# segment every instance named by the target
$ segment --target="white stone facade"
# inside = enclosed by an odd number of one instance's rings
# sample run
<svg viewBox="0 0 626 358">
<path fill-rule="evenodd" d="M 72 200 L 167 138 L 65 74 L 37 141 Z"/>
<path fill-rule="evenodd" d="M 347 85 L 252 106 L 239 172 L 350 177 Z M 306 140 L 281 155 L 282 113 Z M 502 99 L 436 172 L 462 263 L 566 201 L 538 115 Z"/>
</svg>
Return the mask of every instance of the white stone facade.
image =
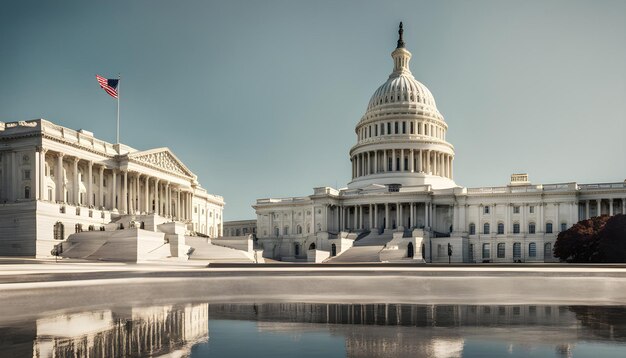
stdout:
<svg viewBox="0 0 626 358">
<path fill-rule="evenodd" d="M 572 183 L 532 185 L 525 174 L 512 174 L 510 184 L 502 187 L 468 188 L 458 186 L 453 180 L 454 147 L 446 141 L 447 125 L 437 108 L 433 96 L 425 86 L 413 78 L 409 69 L 410 52 L 406 50 L 401 36 L 397 48 L 393 51 L 394 69 L 388 80 L 373 94 L 365 114 L 356 126 L 357 143 L 349 152 L 352 165 L 352 180 L 345 189 L 316 188 L 311 196 L 279 199 L 259 199 L 254 206 L 257 216 L 257 237 L 261 246 L 266 247 L 265 257 L 306 259 L 306 250 L 301 249 L 314 243 L 317 248 L 327 249 L 347 232 L 354 232 L 361 236 L 379 235 L 384 243 L 391 240 L 392 232 L 403 231 L 408 240 L 398 247 L 412 257 L 408 244 L 414 229 L 423 229 L 422 252 L 427 262 L 500 262 L 553 262 L 552 250 L 557 234 L 582 219 L 602 214 L 626 213 L 626 182 L 603 184 L 582 184 Z M 448 257 L 448 243 L 453 254 Z"/>
<path fill-rule="evenodd" d="M 94 138 L 93 133 L 83 130 L 76 131 L 52 123 L 43 119 L 6 123 L 0 122 L 0 255 L 49 256 L 53 247 L 74 232 L 115 228 L 133 217 L 150 217 L 151 226 L 168 221 L 184 222 L 189 231 L 216 237 L 221 235 L 224 201 L 222 197 L 210 194 L 198 184 L 197 177 L 167 148 L 139 151 L 122 144 L 113 144 Z"/>
</svg>

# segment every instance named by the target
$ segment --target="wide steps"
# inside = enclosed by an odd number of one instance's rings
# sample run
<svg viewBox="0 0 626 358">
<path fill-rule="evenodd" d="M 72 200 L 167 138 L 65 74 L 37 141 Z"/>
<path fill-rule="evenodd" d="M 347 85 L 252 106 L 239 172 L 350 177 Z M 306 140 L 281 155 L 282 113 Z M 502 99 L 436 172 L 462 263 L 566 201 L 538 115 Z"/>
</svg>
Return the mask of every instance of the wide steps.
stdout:
<svg viewBox="0 0 626 358">
<path fill-rule="evenodd" d="M 384 245 L 370 245 L 366 246 L 354 246 L 339 255 L 328 260 L 327 262 L 332 263 L 349 263 L 376 262 L 380 262 L 379 252 L 384 248 Z"/>
<path fill-rule="evenodd" d="M 211 244 L 207 238 L 189 236 L 185 236 L 185 244 L 191 246 L 194 250 L 188 259 L 193 260 L 203 260 L 223 262 L 250 262 L 252 261 L 243 251 Z"/>
</svg>

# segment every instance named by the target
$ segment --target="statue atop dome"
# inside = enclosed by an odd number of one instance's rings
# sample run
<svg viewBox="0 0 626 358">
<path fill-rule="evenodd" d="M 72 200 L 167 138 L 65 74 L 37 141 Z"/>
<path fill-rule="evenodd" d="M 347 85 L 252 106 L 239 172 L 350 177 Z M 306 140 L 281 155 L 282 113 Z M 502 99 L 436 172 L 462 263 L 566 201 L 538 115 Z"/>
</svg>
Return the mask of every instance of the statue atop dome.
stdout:
<svg viewBox="0 0 626 358">
<path fill-rule="evenodd" d="M 401 22 L 400 21 L 398 33 L 399 34 L 399 38 L 397 42 L 397 48 L 404 48 L 405 46 L 405 44 L 403 40 L 403 23 Z"/>
</svg>

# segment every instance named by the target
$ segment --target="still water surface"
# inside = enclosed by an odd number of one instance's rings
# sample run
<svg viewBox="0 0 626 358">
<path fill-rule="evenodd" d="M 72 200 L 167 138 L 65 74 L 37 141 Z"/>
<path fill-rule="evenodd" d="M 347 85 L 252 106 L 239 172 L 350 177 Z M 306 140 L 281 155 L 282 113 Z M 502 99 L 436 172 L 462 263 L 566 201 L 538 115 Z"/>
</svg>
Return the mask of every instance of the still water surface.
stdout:
<svg viewBox="0 0 626 358">
<path fill-rule="evenodd" d="M 213 304 L 195 303 L 151 306 L 111 307 L 80 312 L 55 312 L 23 321 L 0 323 L 0 356 L 15 357 L 141 357 L 145 356 L 202 357 L 496 357 L 626 357 L 626 306 L 445 305 L 276 303 L 266 304 Z"/>
</svg>

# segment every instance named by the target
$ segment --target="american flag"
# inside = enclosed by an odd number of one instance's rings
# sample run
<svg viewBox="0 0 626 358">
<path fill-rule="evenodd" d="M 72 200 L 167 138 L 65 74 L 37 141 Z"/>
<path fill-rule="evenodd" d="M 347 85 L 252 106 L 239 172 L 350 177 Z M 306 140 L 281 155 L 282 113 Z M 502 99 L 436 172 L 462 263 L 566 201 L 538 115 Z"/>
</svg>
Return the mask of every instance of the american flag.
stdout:
<svg viewBox="0 0 626 358">
<path fill-rule="evenodd" d="M 100 85 L 102 89 L 104 89 L 108 94 L 114 98 L 118 99 L 118 93 L 117 89 L 119 81 L 119 79 L 108 79 L 98 75 L 96 75 L 96 78 Z"/>
</svg>

